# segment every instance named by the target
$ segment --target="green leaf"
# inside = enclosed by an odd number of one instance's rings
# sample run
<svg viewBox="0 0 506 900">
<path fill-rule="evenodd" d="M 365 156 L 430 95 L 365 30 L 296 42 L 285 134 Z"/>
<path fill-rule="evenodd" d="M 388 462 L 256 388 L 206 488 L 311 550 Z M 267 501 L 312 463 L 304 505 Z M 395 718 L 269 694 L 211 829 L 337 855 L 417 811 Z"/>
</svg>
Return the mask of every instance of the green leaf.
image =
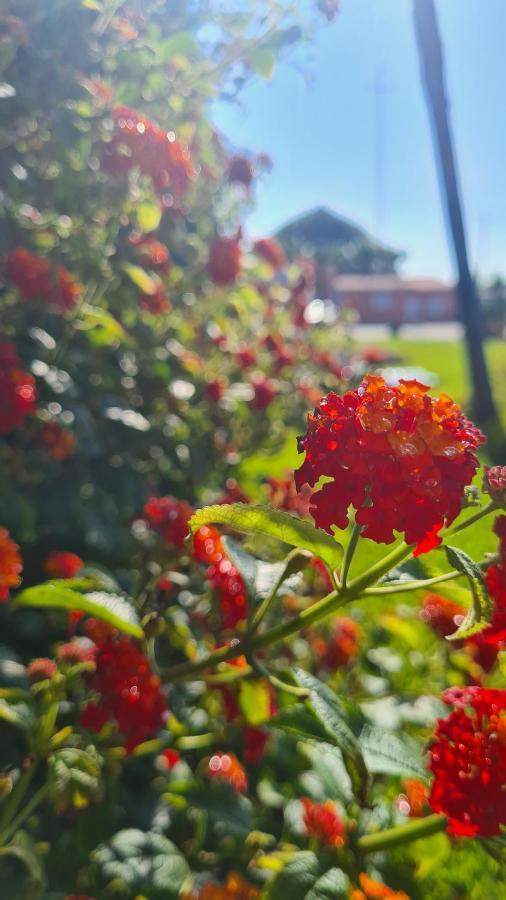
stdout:
<svg viewBox="0 0 506 900">
<path fill-rule="evenodd" d="M 60 749 L 48 757 L 48 777 L 49 795 L 58 813 L 73 809 L 80 809 L 100 800 L 102 795 L 101 777 L 102 769 L 102 760 L 93 745 L 84 750 L 73 748 Z"/>
<path fill-rule="evenodd" d="M 332 868 L 325 873 L 314 885 L 309 892 L 305 896 L 305 900 L 348 900 L 350 883 L 348 877 L 340 868 Z"/>
<path fill-rule="evenodd" d="M 317 743 L 312 740 L 300 743 L 301 749 L 310 761 L 314 770 L 322 784 L 326 799 L 337 800 L 347 803 L 353 800 L 353 792 L 350 778 L 345 767 L 342 754 L 338 747 L 321 741 Z"/>
<path fill-rule="evenodd" d="M 161 219 L 161 209 L 157 204 L 148 202 L 142 202 L 136 209 L 136 217 L 139 230 L 143 233 L 148 233 L 156 230 L 159 226 Z"/>
<path fill-rule="evenodd" d="M 189 526 L 193 534 L 203 525 L 213 523 L 221 523 L 243 533 L 258 533 L 275 538 L 294 547 L 306 550 L 320 558 L 332 569 L 337 569 L 342 557 L 342 547 L 332 537 L 322 530 L 314 527 L 308 522 L 266 506 L 253 506 L 237 503 L 209 506 L 196 511 L 189 521 Z"/>
<path fill-rule="evenodd" d="M 11 703 L 2 698 L 0 701 L 0 720 L 16 726 L 24 730 L 29 730 L 33 725 L 35 720 L 35 716 L 33 711 L 28 704 L 23 702 Z"/>
<path fill-rule="evenodd" d="M 178 32 L 170 37 L 159 45 L 156 52 L 157 61 L 166 63 L 176 56 L 188 56 L 198 54 L 200 55 L 200 47 L 191 32 Z"/>
<path fill-rule="evenodd" d="M 369 773 L 382 774 L 417 777 L 427 781 L 427 771 L 418 745 L 413 742 L 407 743 L 394 734 L 372 726 L 366 725 L 361 732 L 359 741 Z"/>
<path fill-rule="evenodd" d="M 270 717 L 270 711 L 271 699 L 267 681 L 264 679 L 243 679 L 239 686 L 239 706 L 248 723 L 254 726 L 258 726 L 268 721 Z"/>
<path fill-rule="evenodd" d="M 327 742 L 334 743 L 341 751 L 343 755 L 343 760 L 352 783 L 354 792 L 359 798 L 364 799 L 367 787 L 367 770 L 359 742 L 347 722 L 345 712 L 337 697 L 328 686 L 306 671 L 297 668 L 293 670 L 297 683 L 310 691 L 309 699 L 305 702 L 313 711 L 325 731 Z"/>
<path fill-rule="evenodd" d="M 141 267 L 130 263 L 125 263 L 122 268 L 134 284 L 144 293 L 152 295 L 156 292 L 157 286 L 156 280 L 152 277 Z"/>
<path fill-rule="evenodd" d="M 282 708 L 270 721 L 270 725 L 296 737 L 304 739 L 308 739 L 318 742 L 328 742 L 329 738 L 326 728 L 322 725 L 320 721 L 310 709 L 301 703 L 293 703 L 295 704 Z"/>
<path fill-rule="evenodd" d="M 248 798 L 236 792 L 230 785 L 216 781 L 211 787 L 199 788 L 189 791 L 187 795 L 188 802 L 191 808 L 197 808 L 206 812 L 211 822 L 220 833 L 230 833 L 245 838 L 251 831 L 253 827 L 253 811 L 251 802 Z"/>
<path fill-rule="evenodd" d="M 75 323 L 77 328 L 83 331 L 90 332 L 90 337 L 93 343 L 102 346 L 110 346 L 115 344 L 127 342 L 127 335 L 120 323 L 107 310 L 89 304 L 85 304 L 80 308 L 79 315 L 79 320 Z"/>
<path fill-rule="evenodd" d="M 109 883 L 114 882 L 114 895 L 126 898 L 144 895 L 152 900 L 175 900 L 179 895 L 182 884 L 189 874 L 189 868 L 183 856 L 174 844 L 161 834 L 153 832 L 145 832 L 135 828 L 121 830 L 109 840 L 99 845 L 92 853 L 92 858 L 99 870 L 102 884 L 106 890 Z"/>
<path fill-rule="evenodd" d="M 309 851 L 302 851 L 295 854 L 291 859 L 266 887 L 264 894 L 266 900 L 300 900 L 304 900 L 315 885 L 322 873 L 321 865 L 316 855 Z"/>
<path fill-rule="evenodd" d="M 493 611 L 493 602 L 489 596 L 485 579 L 479 566 L 461 549 L 450 546 L 444 547 L 449 562 L 452 566 L 467 577 L 472 595 L 472 605 L 461 624 L 455 633 L 449 635 L 447 639 L 451 641 L 464 639 L 483 630 L 490 622 Z"/>
<path fill-rule="evenodd" d="M 143 631 L 139 624 L 138 616 L 129 601 L 121 596 L 100 591 L 82 594 L 53 582 L 28 588 L 17 594 L 12 604 L 17 607 L 60 608 L 78 611 L 101 619 L 116 628 L 139 639 L 143 637 Z"/>
<path fill-rule="evenodd" d="M 246 56 L 246 61 L 255 72 L 266 79 L 270 79 L 274 72 L 276 64 L 276 56 L 273 50 L 267 47 L 257 47 L 248 52 Z"/>
<path fill-rule="evenodd" d="M 271 563 L 260 560 L 246 551 L 228 536 L 224 536 L 223 541 L 227 554 L 234 565 L 240 572 L 251 596 L 255 599 L 262 599 L 268 596 L 277 586 L 280 593 L 295 591 L 299 586 L 299 580 L 295 575 L 307 566 L 309 557 L 306 551 L 293 551 L 281 562 Z"/>
</svg>

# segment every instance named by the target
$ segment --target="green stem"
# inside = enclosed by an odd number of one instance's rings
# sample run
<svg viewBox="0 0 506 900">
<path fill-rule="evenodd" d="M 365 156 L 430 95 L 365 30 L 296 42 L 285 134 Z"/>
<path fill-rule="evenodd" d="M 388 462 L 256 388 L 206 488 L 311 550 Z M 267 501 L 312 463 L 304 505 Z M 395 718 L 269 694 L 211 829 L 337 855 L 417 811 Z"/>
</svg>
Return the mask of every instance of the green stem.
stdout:
<svg viewBox="0 0 506 900">
<path fill-rule="evenodd" d="M 0 846 L 5 845 L 10 838 L 14 835 L 24 821 L 29 818 L 40 804 L 45 798 L 48 792 L 48 787 L 45 783 L 27 802 L 23 808 L 4 830 L 0 834 Z"/>
<path fill-rule="evenodd" d="M 9 797 L 5 802 L 0 819 L 0 835 L 6 829 L 16 813 L 26 793 L 34 775 L 36 766 L 32 764 L 22 772 L 17 781 Z"/>
<path fill-rule="evenodd" d="M 382 576 L 386 574 L 397 565 L 411 555 L 413 551 L 414 545 L 407 545 L 403 542 L 382 559 L 352 581 L 348 587 L 348 594 L 353 598 L 357 597 L 367 588 L 378 581 Z"/>
<path fill-rule="evenodd" d="M 257 630 L 261 622 L 267 615 L 276 599 L 279 590 L 283 582 L 286 578 L 291 559 L 300 555 L 301 551 L 296 547 L 286 558 L 284 567 L 272 590 L 259 605 L 253 616 L 249 633 L 252 634 Z"/>
<path fill-rule="evenodd" d="M 498 508 L 494 501 L 490 501 L 485 507 L 483 507 L 474 514 L 466 519 L 448 529 L 445 529 L 442 533 L 443 539 L 450 535 L 458 533 Z"/>
<path fill-rule="evenodd" d="M 378 833 L 360 837 L 358 841 L 358 848 L 364 853 L 370 853 L 385 850 L 429 836 L 445 830 L 447 826 L 447 820 L 445 816 L 434 814 L 423 818 L 411 820 L 407 823 Z"/>
<path fill-rule="evenodd" d="M 365 589 L 364 594 L 368 596 L 378 596 L 429 588 L 433 585 L 461 577 L 465 574 L 456 570 L 426 579 L 397 582 L 390 583 L 387 585 Z M 489 559 L 479 561 L 477 564 L 480 568 L 485 569 L 490 565 L 491 560 Z"/>
<path fill-rule="evenodd" d="M 347 584 L 347 578 L 356 547 L 362 531 L 362 526 L 355 523 L 353 527 L 350 539 L 344 553 L 341 575 L 341 583 L 344 590 Z"/>
</svg>

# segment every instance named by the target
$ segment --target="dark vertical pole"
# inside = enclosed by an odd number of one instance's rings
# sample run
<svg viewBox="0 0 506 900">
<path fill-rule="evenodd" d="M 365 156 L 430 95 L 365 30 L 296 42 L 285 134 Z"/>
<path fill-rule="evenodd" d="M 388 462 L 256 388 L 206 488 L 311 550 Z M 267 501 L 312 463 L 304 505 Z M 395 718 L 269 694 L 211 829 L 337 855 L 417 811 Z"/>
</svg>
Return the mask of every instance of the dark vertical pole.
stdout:
<svg viewBox="0 0 506 900">
<path fill-rule="evenodd" d="M 483 347 L 484 327 L 482 311 L 477 295 L 475 284 L 469 269 L 465 234 L 456 166 L 449 120 L 445 81 L 443 50 L 439 32 L 434 0 L 414 0 L 414 22 L 422 75 L 433 131 L 434 147 L 442 194 L 458 272 L 458 284 L 457 289 L 461 319 L 465 329 L 473 389 L 473 414 L 477 422 L 485 423 L 497 418 Z"/>
</svg>

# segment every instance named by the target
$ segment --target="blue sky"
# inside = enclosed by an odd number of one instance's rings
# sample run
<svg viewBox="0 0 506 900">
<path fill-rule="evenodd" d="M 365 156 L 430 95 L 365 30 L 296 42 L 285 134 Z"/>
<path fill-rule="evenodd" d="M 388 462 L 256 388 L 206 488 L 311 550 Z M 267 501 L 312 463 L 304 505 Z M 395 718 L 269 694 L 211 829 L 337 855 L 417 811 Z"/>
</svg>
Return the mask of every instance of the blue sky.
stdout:
<svg viewBox="0 0 506 900">
<path fill-rule="evenodd" d="M 271 154 L 275 168 L 256 189 L 256 210 L 248 217 L 248 231 L 255 237 L 268 233 L 299 212 L 323 204 L 357 222 L 386 243 L 407 252 L 403 274 L 452 277 L 452 263 L 442 214 L 426 104 L 421 88 L 413 28 L 411 0 L 342 0 L 342 12 L 332 24 L 320 26 L 312 46 L 299 49 L 267 82 L 255 81 L 242 93 L 240 105 L 216 104 L 214 118 L 216 125 L 239 148 Z M 445 44 L 447 77 L 472 267 L 484 277 L 497 272 L 506 273 L 506 113 L 504 95 L 506 0 L 436 0 L 440 25 Z M 378 143 L 376 83 L 379 76 L 387 89 L 382 103 L 382 140 Z M 379 204 L 377 198 L 377 154 L 383 158 Z"/>
</svg>

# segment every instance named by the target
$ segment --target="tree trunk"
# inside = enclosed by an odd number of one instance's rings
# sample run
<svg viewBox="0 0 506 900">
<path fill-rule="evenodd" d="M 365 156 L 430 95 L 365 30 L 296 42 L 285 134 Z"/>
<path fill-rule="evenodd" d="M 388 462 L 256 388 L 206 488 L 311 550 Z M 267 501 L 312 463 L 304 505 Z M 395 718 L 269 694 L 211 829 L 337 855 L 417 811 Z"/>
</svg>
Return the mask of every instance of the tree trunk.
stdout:
<svg viewBox="0 0 506 900">
<path fill-rule="evenodd" d="M 492 423 L 497 417 L 483 348 L 484 320 L 474 281 L 469 268 L 461 203 L 448 111 L 448 103 L 446 95 L 443 50 L 438 27 L 434 0 L 414 0 L 414 22 L 422 76 L 432 125 L 435 153 L 442 195 L 458 273 L 457 292 L 461 319 L 465 329 L 473 391 L 472 410 L 475 421 L 482 423 Z"/>
</svg>

